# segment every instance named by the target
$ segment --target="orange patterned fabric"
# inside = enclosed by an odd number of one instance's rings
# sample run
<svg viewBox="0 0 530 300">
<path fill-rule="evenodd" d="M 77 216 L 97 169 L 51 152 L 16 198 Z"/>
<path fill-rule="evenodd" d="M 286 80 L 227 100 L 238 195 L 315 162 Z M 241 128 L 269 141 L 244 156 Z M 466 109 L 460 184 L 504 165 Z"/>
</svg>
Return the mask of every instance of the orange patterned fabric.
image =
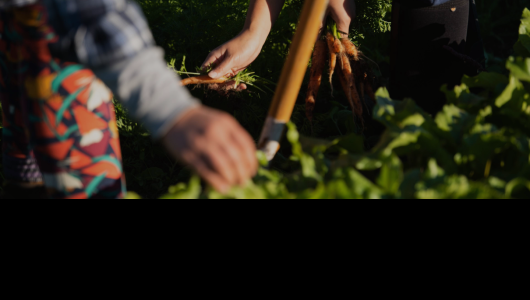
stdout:
<svg viewBox="0 0 530 300">
<path fill-rule="evenodd" d="M 4 176 L 8 181 L 23 182 L 44 183 L 51 198 L 121 198 L 125 189 L 118 133 L 111 92 L 91 72 L 81 66 L 53 59 L 48 49 L 48 45 L 56 40 L 54 33 L 47 24 L 45 9 L 38 4 L 6 12 L 1 12 L 0 25 L 0 99 L 2 103 L 3 119 L 2 141 Z"/>
</svg>

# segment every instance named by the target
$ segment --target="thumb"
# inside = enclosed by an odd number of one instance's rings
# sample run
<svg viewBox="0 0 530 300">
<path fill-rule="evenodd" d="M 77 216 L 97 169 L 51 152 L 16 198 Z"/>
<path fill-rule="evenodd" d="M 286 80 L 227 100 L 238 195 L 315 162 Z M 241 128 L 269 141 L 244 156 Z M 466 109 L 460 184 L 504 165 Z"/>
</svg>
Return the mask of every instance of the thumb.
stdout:
<svg viewBox="0 0 530 300">
<path fill-rule="evenodd" d="M 215 49 L 211 52 L 209 54 L 204 61 L 201 66 L 201 69 L 206 69 L 211 65 L 215 64 L 217 61 L 222 59 L 224 55 L 223 50 L 219 48 L 218 48 L 216 49 Z"/>
<path fill-rule="evenodd" d="M 226 75 L 227 74 L 232 73 L 232 66 L 233 62 L 230 58 L 225 56 L 223 60 L 208 74 L 211 78 L 216 79 Z"/>
</svg>

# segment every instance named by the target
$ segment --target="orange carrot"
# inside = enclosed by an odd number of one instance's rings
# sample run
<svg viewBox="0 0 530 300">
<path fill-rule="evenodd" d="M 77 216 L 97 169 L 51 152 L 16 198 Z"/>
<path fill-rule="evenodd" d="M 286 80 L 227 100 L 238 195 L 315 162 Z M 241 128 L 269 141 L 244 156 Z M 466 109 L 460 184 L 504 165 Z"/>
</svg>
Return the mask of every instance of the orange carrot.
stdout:
<svg viewBox="0 0 530 300">
<path fill-rule="evenodd" d="M 352 42 L 349 38 L 343 38 L 341 39 L 342 45 L 343 45 L 348 56 L 349 56 L 355 60 L 356 61 L 360 60 L 359 59 L 359 52 L 357 48 Z"/>
<path fill-rule="evenodd" d="M 350 87 L 350 83 L 348 79 L 342 71 L 337 72 L 339 73 L 339 78 L 347 99 L 352 109 L 354 120 L 356 119 L 355 108 L 351 93 L 352 91 Z M 342 59 L 343 62 L 348 60 Z"/>
<path fill-rule="evenodd" d="M 353 74 L 351 66 L 349 59 L 345 53 L 342 53 L 342 72 L 346 81 L 343 83 L 343 88 L 347 95 L 349 99 L 350 104 L 354 113 L 357 117 L 361 118 L 362 123 L 362 116 L 363 110 L 361 101 L 356 87 L 354 74 Z"/>
<path fill-rule="evenodd" d="M 365 76 L 363 76 L 363 71 L 361 61 L 352 60 L 350 63 L 351 63 L 352 70 L 354 75 L 354 77 L 356 80 L 355 84 L 357 84 L 359 89 L 361 98 L 363 98 L 364 94 L 364 86 L 363 81 L 364 83 Z"/>
<path fill-rule="evenodd" d="M 345 50 L 342 47 L 340 40 L 336 38 L 334 38 L 333 47 L 334 52 L 337 53 L 343 52 Z"/>
<path fill-rule="evenodd" d="M 342 52 L 341 51 L 341 44 L 329 31 L 326 36 L 326 40 L 328 45 L 330 55 L 329 70 L 330 75 L 329 76 L 329 80 L 331 87 L 333 93 L 333 91 L 332 78 L 335 70 L 337 59 L 337 55 Z"/>
<path fill-rule="evenodd" d="M 325 41 L 320 39 L 316 42 L 313 54 L 311 72 L 309 84 L 307 93 L 306 102 L 306 115 L 308 119 L 312 122 L 313 116 L 313 111 L 316 103 L 316 99 L 321 83 L 322 75 L 325 65 L 326 58 L 327 52 L 327 45 Z"/>
<path fill-rule="evenodd" d="M 192 85 L 205 84 L 219 84 L 224 83 L 229 80 L 228 79 L 224 77 L 219 78 L 217 79 L 213 79 L 207 75 L 202 75 L 200 76 L 187 78 L 182 80 L 181 83 L 182 86 Z"/>
</svg>

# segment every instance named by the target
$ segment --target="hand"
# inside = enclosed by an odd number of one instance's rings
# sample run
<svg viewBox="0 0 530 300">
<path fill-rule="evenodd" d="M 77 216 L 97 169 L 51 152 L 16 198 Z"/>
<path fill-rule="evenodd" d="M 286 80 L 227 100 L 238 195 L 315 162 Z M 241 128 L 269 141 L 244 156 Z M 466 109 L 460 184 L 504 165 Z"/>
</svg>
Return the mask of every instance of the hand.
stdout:
<svg viewBox="0 0 530 300">
<path fill-rule="evenodd" d="M 356 6 L 354 0 L 330 0 L 327 11 L 326 16 L 331 16 L 336 23 L 339 31 L 346 34 L 349 34 L 350 25 L 356 14 Z M 322 27 L 326 26 L 322 23 Z"/>
<path fill-rule="evenodd" d="M 249 66 L 258 56 L 264 44 L 263 38 L 259 37 L 259 35 L 252 34 L 249 30 L 244 30 L 237 36 L 231 40 L 212 51 L 208 56 L 202 65 L 203 69 L 211 65 L 215 66 L 213 70 L 208 74 L 212 78 L 218 78 L 224 76 L 232 77 Z"/>
<path fill-rule="evenodd" d="M 243 185 L 256 174 L 258 166 L 255 143 L 250 136 L 233 117 L 225 113 L 202 106 L 192 109 L 179 119 L 162 140 L 167 148 L 176 158 L 190 166 L 205 180 L 217 190 L 223 193 L 227 192 L 233 185 Z"/>
<path fill-rule="evenodd" d="M 210 77 L 215 79 L 224 76 L 232 77 L 249 66 L 258 56 L 275 21 L 279 15 L 286 0 L 250 0 L 246 20 L 243 31 L 233 39 L 217 48 L 209 54 L 202 66 L 203 69 L 211 65 L 215 66 L 213 70 L 209 73 Z M 241 85 L 236 89 L 245 89 L 246 85 Z"/>
</svg>

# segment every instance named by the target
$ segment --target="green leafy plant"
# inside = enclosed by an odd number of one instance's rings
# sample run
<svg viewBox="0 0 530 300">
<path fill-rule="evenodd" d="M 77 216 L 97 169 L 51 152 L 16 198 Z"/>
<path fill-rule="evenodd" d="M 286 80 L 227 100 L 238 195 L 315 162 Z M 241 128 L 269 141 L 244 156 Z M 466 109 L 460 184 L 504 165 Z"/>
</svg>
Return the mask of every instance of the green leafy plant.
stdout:
<svg viewBox="0 0 530 300">
<path fill-rule="evenodd" d="M 293 123 L 288 124 L 287 138 L 291 146 L 291 158 L 285 159 L 293 167 L 291 172 L 280 172 L 271 168 L 262 168 L 256 178 L 244 188 L 234 188 L 229 194 L 221 195 L 207 188 L 202 190 L 198 178 L 194 177 L 188 185 L 180 184 L 172 188 L 164 198 L 281 198 L 292 199 L 313 198 L 317 199 L 352 198 L 416 198 L 420 199 L 437 198 L 528 198 L 530 194 L 530 126 L 528 122 L 530 115 L 530 56 L 509 57 L 505 64 L 510 76 L 496 73 L 483 73 L 475 77 L 464 77 L 461 85 L 451 90 L 444 87 L 448 103 L 434 118 L 427 114 L 410 99 L 402 101 L 393 101 L 384 87 L 377 92 L 377 104 L 372 115 L 387 128 L 378 144 L 368 154 L 362 150 L 362 137 L 351 135 L 328 141 L 301 137 Z M 530 35 L 529 30 L 530 10 L 524 10 L 518 54 L 525 54 L 530 48 L 526 40 Z"/>
</svg>

